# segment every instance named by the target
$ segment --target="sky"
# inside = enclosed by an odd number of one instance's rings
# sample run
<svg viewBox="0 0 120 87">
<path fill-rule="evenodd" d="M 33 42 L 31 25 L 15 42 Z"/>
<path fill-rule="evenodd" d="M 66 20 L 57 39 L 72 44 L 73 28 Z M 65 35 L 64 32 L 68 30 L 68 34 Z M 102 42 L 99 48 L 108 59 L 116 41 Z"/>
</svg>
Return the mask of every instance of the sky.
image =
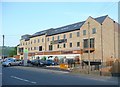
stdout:
<svg viewBox="0 0 120 87">
<path fill-rule="evenodd" d="M 106 15 L 109 15 L 113 20 L 118 21 L 118 3 L 116 2 L 1 2 L 0 5 L 1 10 L 0 11 L 0 20 L 0 24 L 2 24 L 2 26 L 0 28 L 0 45 L 2 45 L 2 36 L 4 33 L 5 37 L 5 45 L 8 46 L 17 46 L 22 35 L 27 34 L 33 34 L 37 32 L 51 28 L 55 28 L 82 21 L 86 20 L 89 16 L 92 16 L 93 18 Z"/>
</svg>

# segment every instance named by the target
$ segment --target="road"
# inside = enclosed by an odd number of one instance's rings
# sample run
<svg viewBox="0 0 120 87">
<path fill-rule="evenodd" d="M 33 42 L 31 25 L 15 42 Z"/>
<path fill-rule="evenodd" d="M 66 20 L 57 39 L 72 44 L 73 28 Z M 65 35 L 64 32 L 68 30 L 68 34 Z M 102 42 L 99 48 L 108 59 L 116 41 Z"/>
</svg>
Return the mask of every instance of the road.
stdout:
<svg viewBox="0 0 120 87">
<path fill-rule="evenodd" d="M 105 80 L 107 79 L 100 79 L 90 78 L 86 76 L 79 75 L 75 75 L 69 74 L 69 72 L 62 71 L 58 71 L 45 69 L 38 68 L 24 67 L 19 66 L 17 67 L 3 67 L 2 72 L 2 85 L 116 85 L 118 84 L 117 81 L 109 79 Z"/>
</svg>

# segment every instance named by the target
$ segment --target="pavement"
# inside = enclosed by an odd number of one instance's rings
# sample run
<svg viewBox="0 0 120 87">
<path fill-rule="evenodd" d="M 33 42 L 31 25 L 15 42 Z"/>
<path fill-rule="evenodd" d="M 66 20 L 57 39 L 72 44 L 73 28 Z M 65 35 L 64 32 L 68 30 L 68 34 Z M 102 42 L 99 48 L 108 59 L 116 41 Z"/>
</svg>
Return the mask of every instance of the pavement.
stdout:
<svg viewBox="0 0 120 87">
<path fill-rule="evenodd" d="M 3 85 L 118 85 L 118 83 L 117 79 L 110 78 L 104 79 L 107 77 L 99 79 L 97 78 L 93 78 L 89 76 L 77 75 L 71 74 L 71 73 L 67 71 L 57 70 L 44 69 L 39 67 L 40 68 L 31 67 L 15 66 L 13 67 L 3 67 L 3 73 L 2 71 L 3 75 L 2 73 L 3 77 L 2 75 L 3 80 L 2 81 Z"/>
<path fill-rule="evenodd" d="M 0 87 L 2 86 L 2 65 L 0 63 Z"/>
</svg>

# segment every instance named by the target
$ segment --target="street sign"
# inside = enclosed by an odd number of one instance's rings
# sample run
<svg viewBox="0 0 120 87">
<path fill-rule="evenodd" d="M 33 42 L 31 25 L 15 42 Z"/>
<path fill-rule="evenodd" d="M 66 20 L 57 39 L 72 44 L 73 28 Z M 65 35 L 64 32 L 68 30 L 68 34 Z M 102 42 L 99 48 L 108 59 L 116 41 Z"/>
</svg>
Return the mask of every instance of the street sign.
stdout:
<svg viewBox="0 0 120 87">
<path fill-rule="evenodd" d="M 28 50 L 26 49 L 24 49 L 24 66 L 27 66 L 28 54 Z"/>
<path fill-rule="evenodd" d="M 28 53 L 28 50 L 26 49 L 24 49 L 24 53 Z"/>
</svg>

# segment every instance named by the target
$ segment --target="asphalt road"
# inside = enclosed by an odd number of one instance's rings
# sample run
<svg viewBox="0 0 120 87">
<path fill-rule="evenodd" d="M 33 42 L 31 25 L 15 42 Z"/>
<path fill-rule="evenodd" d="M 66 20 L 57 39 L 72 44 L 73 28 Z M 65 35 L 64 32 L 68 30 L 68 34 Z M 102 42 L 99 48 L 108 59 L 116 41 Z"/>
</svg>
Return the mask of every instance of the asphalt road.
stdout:
<svg viewBox="0 0 120 87">
<path fill-rule="evenodd" d="M 102 79 L 92 78 L 85 76 L 79 75 L 75 75 L 69 74 L 69 72 L 62 71 L 58 71 L 45 69 L 38 68 L 24 67 L 18 66 L 20 67 L 3 67 L 2 70 L 2 85 L 117 85 L 118 83 L 116 79 L 116 81 L 114 80 L 109 79 L 111 78 L 107 79 Z"/>
</svg>

